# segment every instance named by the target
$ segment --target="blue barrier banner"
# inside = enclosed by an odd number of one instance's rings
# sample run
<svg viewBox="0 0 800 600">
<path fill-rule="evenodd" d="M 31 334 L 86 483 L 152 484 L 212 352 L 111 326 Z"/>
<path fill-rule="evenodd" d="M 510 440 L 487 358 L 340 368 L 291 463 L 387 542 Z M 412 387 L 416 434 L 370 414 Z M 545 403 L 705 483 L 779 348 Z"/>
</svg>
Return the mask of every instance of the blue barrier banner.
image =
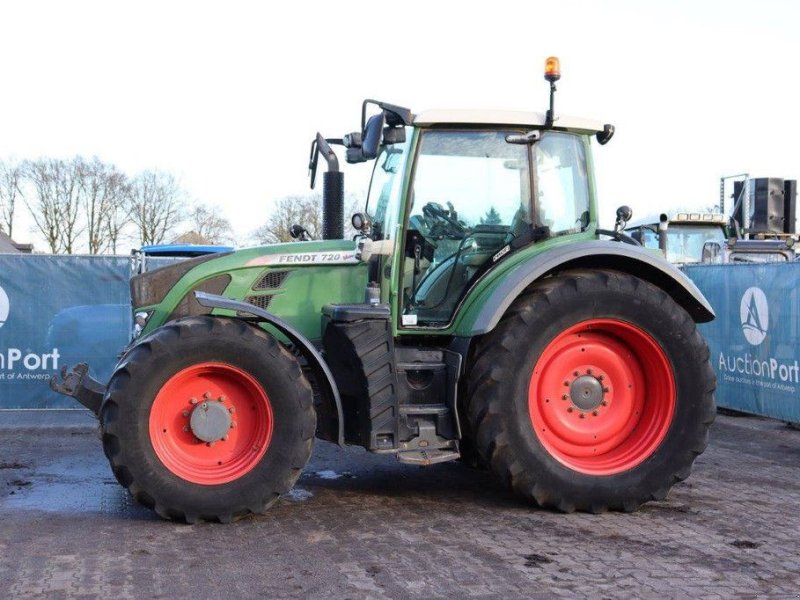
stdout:
<svg viewBox="0 0 800 600">
<path fill-rule="evenodd" d="M 716 396 L 718 406 L 749 413 L 800 423 L 800 286 L 800 262 L 777 264 L 745 264 L 688 266 L 683 269 L 704 294 L 715 310 L 717 317 L 714 321 L 700 326 L 700 331 L 707 339 L 711 353 L 711 361 L 717 375 L 718 385 Z"/>
<path fill-rule="evenodd" d="M 62 366 L 71 366 L 79 362 L 89 362 L 92 376 L 103 382 L 108 380 L 121 350 L 130 340 L 129 258 L 101 256 L 67 256 L 4 254 L 0 257 L 0 409 L 19 408 L 81 408 L 77 401 L 51 392 L 46 381 Z"/>
</svg>

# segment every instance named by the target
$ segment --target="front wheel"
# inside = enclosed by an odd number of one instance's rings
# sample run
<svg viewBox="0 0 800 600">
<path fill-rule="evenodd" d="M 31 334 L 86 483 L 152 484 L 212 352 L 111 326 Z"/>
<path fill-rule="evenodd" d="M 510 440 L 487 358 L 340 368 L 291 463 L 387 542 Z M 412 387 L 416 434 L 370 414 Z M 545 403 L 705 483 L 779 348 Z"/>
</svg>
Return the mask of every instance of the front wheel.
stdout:
<svg viewBox="0 0 800 600">
<path fill-rule="evenodd" d="M 310 456 L 316 426 L 311 389 L 294 357 L 266 332 L 240 320 L 202 316 L 173 321 L 144 338 L 122 359 L 111 379 L 100 413 L 105 451 L 117 479 L 141 503 L 153 509 L 163 517 L 189 521 L 204 520 L 229 521 L 244 514 L 262 512 L 293 485 Z"/>
<path fill-rule="evenodd" d="M 470 373 L 468 413 L 477 448 L 493 469 L 519 493 L 543 506 L 569 511 L 634 510 L 647 500 L 664 498 L 672 485 L 688 476 L 694 459 L 704 450 L 715 411 L 713 396 L 715 378 L 709 363 L 709 351 L 689 314 L 661 289 L 626 273 L 600 270 L 566 272 L 535 284 L 526 294 L 516 300 L 497 328 L 480 341 Z"/>
</svg>

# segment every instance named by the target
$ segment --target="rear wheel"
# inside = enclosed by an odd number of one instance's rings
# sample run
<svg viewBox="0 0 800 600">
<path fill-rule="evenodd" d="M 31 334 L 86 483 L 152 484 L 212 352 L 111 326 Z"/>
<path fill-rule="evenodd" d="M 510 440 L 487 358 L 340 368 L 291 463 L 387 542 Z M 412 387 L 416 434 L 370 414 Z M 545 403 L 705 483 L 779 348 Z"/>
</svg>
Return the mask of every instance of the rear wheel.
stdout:
<svg viewBox="0 0 800 600">
<path fill-rule="evenodd" d="M 311 389 L 294 357 L 266 332 L 239 320 L 209 317 L 191 317 L 170 323 L 140 341 L 122 360 L 111 379 L 101 411 L 104 448 L 118 481 L 141 503 L 157 511 L 162 517 L 195 521 L 200 519 L 228 521 L 251 512 L 261 513 L 294 484 L 311 454 L 315 425 Z"/>
<path fill-rule="evenodd" d="M 715 379 L 708 360 L 709 352 L 691 317 L 663 291 L 631 275 L 610 271 L 570 271 L 538 283 L 516 301 L 498 326 L 480 341 L 470 375 L 468 413 L 478 450 L 494 470 L 519 493 L 541 505 L 567 511 L 635 510 L 643 501 L 664 498 L 672 485 L 688 476 L 693 462 L 706 446 L 708 428 L 715 414 L 713 396 Z"/>
</svg>

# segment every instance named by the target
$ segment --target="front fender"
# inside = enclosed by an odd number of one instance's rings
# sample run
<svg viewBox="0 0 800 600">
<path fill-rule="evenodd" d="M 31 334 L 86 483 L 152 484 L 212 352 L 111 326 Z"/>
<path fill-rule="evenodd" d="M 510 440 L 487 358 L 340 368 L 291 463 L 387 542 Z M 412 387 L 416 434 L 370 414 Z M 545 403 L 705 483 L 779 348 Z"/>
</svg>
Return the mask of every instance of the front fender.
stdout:
<svg viewBox="0 0 800 600">
<path fill-rule="evenodd" d="M 698 288 L 685 274 L 663 258 L 641 247 L 607 241 L 590 240 L 566 244 L 551 248 L 516 266 L 502 276 L 496 285 L 484 287 L 469 305 L 457 329 L 458 335 L 472 336 L 487 333 L 495 327 L 513 301 L 532 283 L 549 274 L 571 268 L 603 268 L 626 272 L 641 278 L 663 289 L 698 322 L 707 322 L 716 318 L 713 309 Z"/>
<path fill-rule="evenodd" d="M 303 334 L 288 323 L 266 311 L 249 303 L 195 290 L 194 294 L 197 301 L 200 305 L 210 309 L 216 308 L 230 310 L 255 316 L 259 321 L 268 323 L 277 329 L 293 343 L 312 366 L 316 367 L 323 380 L 318 383 L 323 385 L 327 384 L 327 390 L 334 402 L 338 419 L 338 444 L 344 447 L 344 423 L 341 399 L 333 375 L 323 357 L 310 341 Z"/>
</svg>

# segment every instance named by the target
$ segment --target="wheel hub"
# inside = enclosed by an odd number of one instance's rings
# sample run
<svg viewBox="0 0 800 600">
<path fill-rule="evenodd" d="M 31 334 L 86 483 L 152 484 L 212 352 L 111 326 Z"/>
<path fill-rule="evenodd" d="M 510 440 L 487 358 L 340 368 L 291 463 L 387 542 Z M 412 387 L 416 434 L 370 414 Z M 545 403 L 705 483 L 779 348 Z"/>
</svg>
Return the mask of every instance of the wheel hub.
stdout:
<svg viewBox="0 0 800 600">
<path fill-rule="evenodd" d="M 204 442 L 212 443 L 222 439 L 227 435 L 231 427 L 231 419 L 229 411 L 223 404 L 216 402 L 204 402 L 195 406 L 191 413 L 190 420 L 190 428 L 195 437 Z"/>
<path fill-rule="evenodd" d="M 603 385 L 597 378 L 591 375 L 584 375 L 576 378 L 570 386 L 570 398 L 572 402 L 577 408 L 587 411 L 592 410 L 599 406 L 603 400 Z"/>
</svg>

